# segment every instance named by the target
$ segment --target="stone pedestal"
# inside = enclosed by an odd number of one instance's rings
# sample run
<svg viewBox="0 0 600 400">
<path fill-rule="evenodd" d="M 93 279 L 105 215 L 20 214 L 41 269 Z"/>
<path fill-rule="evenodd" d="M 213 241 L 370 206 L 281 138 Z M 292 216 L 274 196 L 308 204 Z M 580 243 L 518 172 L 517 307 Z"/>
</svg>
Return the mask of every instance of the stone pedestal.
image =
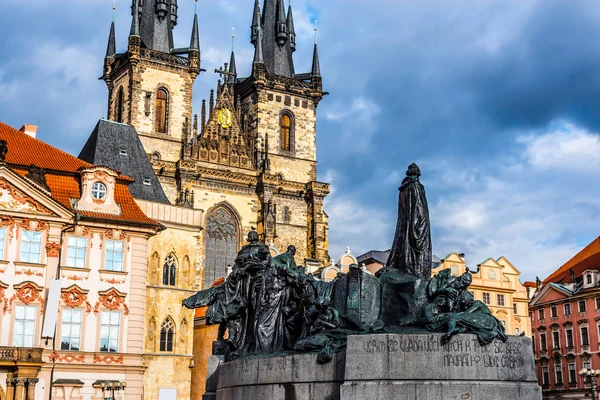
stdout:
<svg viewBox="0 0 600 400">
<path fill-rule="evenodd" d="M 311 354 L 250 358 L 221 364 L 216 371 L 217 379 L 216 400 L 244 400 L 248 399 L 285 400 L 460 400 L 541 400 L 541 388 L 537 385 L 531 338 L 510 336 L 508 343 L 496 341 L 485 347 L 480 346 L 475 335 L 458 335 L 443 347 L 440 342 L 442 334 L 386 334 L 349 336 L 347 350 L 337 354 L 330 363 L 321 365 L 316 362 L 317 354 Z"/>
<path fill-rule="evenodd" d="M 345 381 L 341 388 L 341 399 L 346 400 L 451 400 L 458 399 L 509 400 L 541 400 L 541 389 L 537 383 L 531 342 L 530 338 L 510 336 L 507 343 L 496 341 L 485 347 L 480 346 L 475 335 L 458 335 L 443 347 L 440 342 L 441 334 L 382 334 L 384 335 L 349 336 L 346 360 Z"/>
</svg>

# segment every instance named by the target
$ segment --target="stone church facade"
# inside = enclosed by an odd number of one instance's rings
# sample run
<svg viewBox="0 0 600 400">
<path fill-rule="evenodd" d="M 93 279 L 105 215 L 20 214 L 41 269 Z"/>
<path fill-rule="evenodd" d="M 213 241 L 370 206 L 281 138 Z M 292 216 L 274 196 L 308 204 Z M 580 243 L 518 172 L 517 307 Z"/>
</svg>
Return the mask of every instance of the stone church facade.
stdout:
<svg viewBox="0 0 600 400">
<path fill-rule="evenodd" d="M 144 399 L 197 398 L 206 373 L 202 355 L 211 348 L 211 341 L 202 340 L 198 348 L 192 311 L 181 309 L 181 301 L 199 289 L 210 287 L 226 276 L 249 231 L 255 229 L 274 255 L 284 252 L 289 244 L 297 248 L 296 261 L 312 271 L 329 265 L 328 242 L 328 219 L 322 204 L 329 191 L 329 184 L 317 181 L 316 136 L 316 111 L 324 94 L 316 43 L 311 72 L 299 74 L 295 72 L 293 58 L 296 42 L 292 7 L 284 8 L 284 0 L 265 0 L 261 8 L 257 0 L 252 11 L 251 41 L 255 48 L 251 76 L 238 77 L 234 51 L 228 63 L 217 71 L 220 79 L 197 117 L 192 109 L 193 83 L 202 71 L 198 19 L 195 15 L 189 47 L 175 48 L 172 31 L 178 23 L 177 0 L 132 0 L 132 21 L 126 53 L 117 54 L 114 23 L 111 28 L 102 77 L 108 88 L 108 119 L 100 121 L 79 157 L 87 161 L 119 170 L 137 180 L 129 187 L 139 207 L 166 228 L 148 241 L 146 313 Z"/>
<path fill-rule="evenodd" d="M 207 101 L 203 101 L 200 119 L 192 114 L 192 86 L 201 69 L 197 15 L 195 21 L 189 48 L 174 49 L 172 29 L 177 23 L 176 7 L 166 9 L 163 17 L 158 13 L 160 1 L 147 0 L 143 2 L 134 0 L 133 8 L 138 7 L 138 14 L 134 13 L 127 54 L 114 55 L 113 33 L 109 42 L 103 78 L 109 88 L 108 119 L 134 126 L 170 203 L 204 210 L 200 248 L 198 285 L 206 287 L 226 275 L 226 268 L 233 264 L 236 252 L 244 242 L 244 234 L 256 228 L 262 240 L 272 246 L 274 253 L 283 252 L 289 244 L 296 246 L 298 261 L 310 265 L 328 264 L 328 220 L 323 208 L 323 200 L 329 192 L 328 184 L 317 182 L 316 138 L 316 111 L 323 94 L 316 44 L 312 72 L 304 74 L 295 74 L 292 55 L 295 50 L 295 32 L 291 7 L 286 11 L 282 0 L 265 0 L 262 13 L 256 0 L 250 38 L 256 49 L 251 76 L 243 78 L 237 75 L 234 51 L 228 64 L 220 70 L 221 78 Z"/>
</svg>

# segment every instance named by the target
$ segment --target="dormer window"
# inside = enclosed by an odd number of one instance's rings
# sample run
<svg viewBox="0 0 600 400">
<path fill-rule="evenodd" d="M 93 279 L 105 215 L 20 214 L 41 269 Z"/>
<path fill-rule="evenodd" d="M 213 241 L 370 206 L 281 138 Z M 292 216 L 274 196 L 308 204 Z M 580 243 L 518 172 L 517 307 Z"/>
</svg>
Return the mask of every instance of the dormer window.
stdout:
<svg viewBox="0 0 600 400">
<path fill-rule="evenodd" d="M 144 185 L 151 186 L 151 180 L 148 178 L 143 178 L 142 180 Z"/>
<path fill-rule="evenodd" d="M 83 211 L 117 215 L 121 214 L 121 209 L 115 200 L 115 195 L 118 173 L 105 167 L 92 167 L 80 171 L 81 177 L 81 198 L 75 203 L 74 208 L 79 211 Z"/>
<path fill-rule="evenodd" d="M 119 154 L 122 156 L 128 156 L 128 153 L 126 149 L 120 149 Z"/>
<path fill-rule="evenodd" d="M 103 183 L 99 182 L 95 182 L 92 187 L 91 192 L 94 199 L 101 200 L 105 198 L 107 193 L 107 189 L 105 185 Z"/>
<path fill-rule="evenodd" d="M 592 284 L 592 276 L 591 274 L 587 274 L 586 277 L 586 283 L 588 284 Z"/>
</svg>

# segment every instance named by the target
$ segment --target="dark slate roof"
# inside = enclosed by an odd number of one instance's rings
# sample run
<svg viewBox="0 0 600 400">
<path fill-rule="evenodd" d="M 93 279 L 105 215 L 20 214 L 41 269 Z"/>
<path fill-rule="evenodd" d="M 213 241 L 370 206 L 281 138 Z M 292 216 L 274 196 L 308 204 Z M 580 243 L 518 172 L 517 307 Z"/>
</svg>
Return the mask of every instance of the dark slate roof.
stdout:
<svg viewBox="0 0 600 400">
<path fill-rule="evenodd" d="M 292 54 L 289 38 L 281 47 L 277 42 L 276 38 L 278 22 L 284 24 L 287 31 L 287 20 L 283 6 L 284 0 L 265 0 L 264 4 L 262 17 L 263 31 L 262 51 L 264 55 L 264 62 L 268 72 L 278 75 L 292 78 L 295 74 Z"/>
<path fill-rule="evenodd" d="M 101 119 L 98 123 L 78 157 L 82 160 L 92 164 L 105 166 L 119 171 L 123 174 L 136 180 L 128 186 L 133 198 L 170 204 L 156 176 L 146 153 L 135 129 L 131 126 Z M 144 184 L 144 179 L 149 180 L 151 185 Z"/>
<path fill-rule="evenodd" d="M 382 251 L 373 250 L 357 257 L 358 262 L 360 263 L 364 263 L 371 260 L 378 262 L 382 264 L 386 264 L 389 256 L 390 250 Z"/>
</svg>

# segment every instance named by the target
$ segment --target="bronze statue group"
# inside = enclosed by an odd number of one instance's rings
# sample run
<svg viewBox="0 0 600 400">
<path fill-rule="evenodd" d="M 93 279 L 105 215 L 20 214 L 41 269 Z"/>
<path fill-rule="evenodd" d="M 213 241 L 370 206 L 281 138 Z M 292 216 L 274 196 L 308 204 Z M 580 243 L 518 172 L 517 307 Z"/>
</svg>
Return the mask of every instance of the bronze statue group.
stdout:
<svg viewBox="0 0 600 400">
<path fill-rule="evenodd" d="M 248 244 L 241 249 L 231 272 L 222 284 L 199 292 L 182 303 L 187 308 L 207 307 L 206 323 L 219 325 L 218 337 L 213 346 L 213 353 L 231 360 L 244 356 L 296 352 L 318 352 L 318 361 L 322 363 L 330 360 L 336 352 L 345 346 L 347 336 L 352 334 L 400 332 L 406 329 L 443 332 L 442 344 L 447 343 L 457 333 L 475 333 L 483 346 L 497 339 L 507 341 L 503 325 L 492 314 L 486 305 L 474 299 L 468 288 L 472 280 L 470 272 L 454 277 L 447 268 L 431 279 L 432 252 L 429 214 L 424 186 L 419 182 L 420 169 L 412 163 L 400 188 L 398 219 L 394 241 L 386 267 L 379 271 L 375 277 L 353 265 L 347 275 L 340 274 L 331 282 L 320 281 L 297 266 L 294 260 L 296 249 L 290 245 L 285 253 L 272 258 L 268 246 L 260 243 L 258 233 L 252 230 L 248 235 Z"/>
</svg>

